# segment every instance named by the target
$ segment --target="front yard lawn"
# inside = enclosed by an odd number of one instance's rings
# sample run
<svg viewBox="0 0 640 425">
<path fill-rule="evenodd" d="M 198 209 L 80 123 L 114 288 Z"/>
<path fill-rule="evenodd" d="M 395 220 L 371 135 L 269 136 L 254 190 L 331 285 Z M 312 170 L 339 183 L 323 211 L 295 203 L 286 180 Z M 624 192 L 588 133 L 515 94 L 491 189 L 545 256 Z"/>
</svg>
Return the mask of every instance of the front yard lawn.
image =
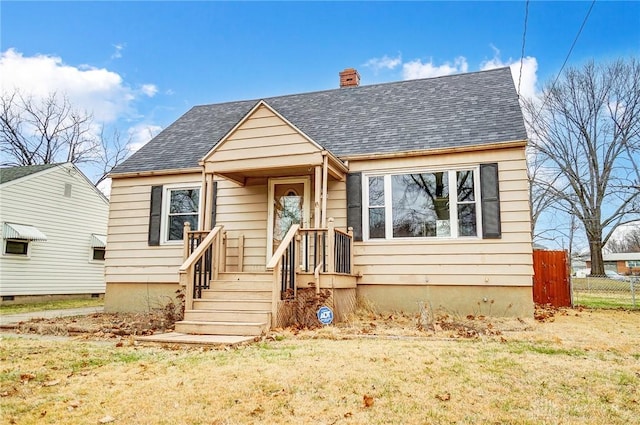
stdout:
<svg viewBox="0 0 640 425">
<path fill-rule="evenodd" d="M 483 321 L 482 332 L 473 332 L 473 323 L 464 331 L 449 325 L 429 332 L 416 330 L 414 319 L 402 321 L 379 317 L 362 317 L 344 325 L 309 331 L 282 330 L 268 335 L 255 343 L 233 348 L 140 346 L 130 338 L 96 341 L 77 338 L 64 341 L 24 338 L 4 333 L 0 347 L 0 409 L 4 423 L 29 424 L 61 423 L 68 424 L 291 424 L 557 424 L 636 424 L 640 415 L 640 312 L 619 310 L 599 311 L 566 309 L 534 319 L 494 321 L 488 318 L 466 318 L 472 322 Z"/>
</svg>

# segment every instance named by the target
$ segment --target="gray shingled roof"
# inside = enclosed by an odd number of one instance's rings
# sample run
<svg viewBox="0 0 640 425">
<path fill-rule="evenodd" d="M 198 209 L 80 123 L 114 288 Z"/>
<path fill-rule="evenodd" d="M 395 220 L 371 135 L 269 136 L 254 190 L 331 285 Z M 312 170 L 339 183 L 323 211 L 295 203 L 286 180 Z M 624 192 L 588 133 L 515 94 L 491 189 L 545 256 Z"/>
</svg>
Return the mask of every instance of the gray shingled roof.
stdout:
<svg viewBox="0 0 640 425">
<path fill-rule="evenodd" d="M 510 69 L 502 68 L 494 70 L 432 78 L 266 98 L 267 103 L 321 146 L 339 157 L 362 154 L 388 153 L 475 145 L 527 139 L 526 133 Z M 116 169 L 113 173 L 121 173 L 196 167 L 200 159 L 236 124 L 244 117 L 259 100 L 249 100 L 194 107 L 155 137 Z"/>
<path fill-rule="evenodd" d="M 19 166 L 12 167 L 0 168 L 0 184 L 6 183 L 10 181 L 18 179 L 59 165 L 60 164 L 45 164 L 41 165 Z"/>
</svg>

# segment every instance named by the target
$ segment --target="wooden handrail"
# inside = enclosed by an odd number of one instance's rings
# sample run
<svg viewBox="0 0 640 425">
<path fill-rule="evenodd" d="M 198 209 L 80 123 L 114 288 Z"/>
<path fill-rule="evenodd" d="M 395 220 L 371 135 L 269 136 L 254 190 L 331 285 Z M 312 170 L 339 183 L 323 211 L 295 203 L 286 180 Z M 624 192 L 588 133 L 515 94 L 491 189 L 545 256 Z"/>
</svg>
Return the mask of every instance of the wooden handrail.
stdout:
<svg viewBox="0 0 640 425">
<path fill-rule="evenodd" d="M 293 224 L 270 259 L 265 267 L 270 270 L 276 267 L 280 259 L 283 255 L 288 247 L 291 241 L 295 236 L 300 228 L 300 224 Z"/>
<path fill-rule="evenodd" d="M 337 233 L 340 233 L 346 236 L 350 236 L 348 232 L 349 231 L 345 231 L 335 228 L 334 227 L 334 231 Z"/>
<path fill-rule="evenodd" d="M 185 285 L 185 310 L 189 310 L 193 308 L 193 303 L 194 297 L 200 297 L 202 289 L 209 288 L 210 280 L 217 278 L 217 274 L 220 267 L 220 262 L 224 260 L 224 255 L 220 252 L 223 246 L 222 235 L 224 235 L 223 226 L 215 226 L 185 260 L 179 269 L 180 280 L 181 284 Z M 186 237 L 188 232 L 184 232 Z M 188 240 L 186 243 L 191 244 Z"/>
<path fill-rule="evenodd" d="M 189 256 L 182 264 L 179 270 L 181 272 L 186 272 L 188 268 L 192 266 L 203 254 L 206 250 L 212 243 L 222 228 L 222 226 L 216 226 Z"/>
</svg>

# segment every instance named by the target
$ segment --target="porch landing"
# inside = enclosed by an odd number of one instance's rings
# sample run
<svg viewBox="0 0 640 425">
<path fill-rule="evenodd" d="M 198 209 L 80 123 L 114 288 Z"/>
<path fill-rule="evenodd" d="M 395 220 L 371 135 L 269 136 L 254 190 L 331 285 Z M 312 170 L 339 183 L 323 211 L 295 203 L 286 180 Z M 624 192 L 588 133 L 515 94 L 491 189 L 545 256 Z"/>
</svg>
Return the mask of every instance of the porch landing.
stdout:
<svg viewBox="0 0 640 425">
<path fill-rule="evenodd" d="M 208 335 L 188 334 L 176 332 L 172 332 L 168 333 L 135 337 L 135 341 L 156 343 L 177 344 L 210 345 L 221 345 L 232 346 L 247 342 L 252 342 L 256 338 L 253 336 L 227 335 Z"/>
</svg>

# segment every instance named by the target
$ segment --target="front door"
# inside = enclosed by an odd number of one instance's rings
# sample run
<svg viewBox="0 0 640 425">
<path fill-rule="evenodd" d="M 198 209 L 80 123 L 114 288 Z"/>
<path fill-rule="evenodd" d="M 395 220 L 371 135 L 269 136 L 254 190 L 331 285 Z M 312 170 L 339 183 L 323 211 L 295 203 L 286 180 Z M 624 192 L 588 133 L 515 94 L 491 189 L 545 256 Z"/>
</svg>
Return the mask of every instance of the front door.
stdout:
<svg viewBox="0 0 640 425">
<path fill-rule="evenodd" d="M 269 218 L 268 231 L 267 262 L 280 244 L 292 224 L 299 224 L 303 227 L 309 227 L 309 202 L 310 198 L 309 189 L 309 178 L 275 178 L 269 180 L 269 209 L 268 214 Z"/>
</svg>

